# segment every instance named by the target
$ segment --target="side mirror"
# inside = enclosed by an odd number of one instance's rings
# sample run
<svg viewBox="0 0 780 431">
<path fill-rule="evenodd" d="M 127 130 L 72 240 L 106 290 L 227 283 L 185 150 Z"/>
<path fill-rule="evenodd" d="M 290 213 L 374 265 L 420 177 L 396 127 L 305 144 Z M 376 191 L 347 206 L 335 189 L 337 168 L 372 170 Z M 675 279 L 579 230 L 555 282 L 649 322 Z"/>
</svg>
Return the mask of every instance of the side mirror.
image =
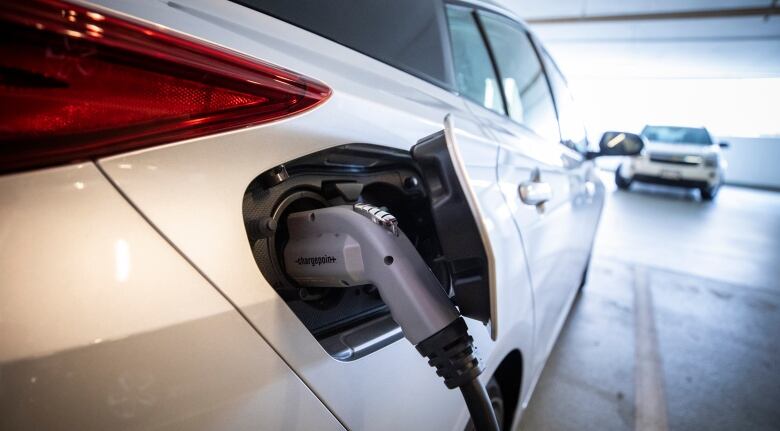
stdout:
<svg viewBox="0 0 780 431">
<path fill-rule="evenodd" d="M 644 141 L 642 137 L 633 133 L 610 131 L 603 134 L 599 144 L 599 153 L 589 153 L 589 158 L 605 156 L 630 156 L 639 154 L 644 147 Z"/>
<path fill-rule="evenodd" d="M 729 148 L 730 146 L 730 144 L 729 143 L 725 141 L 721 141 L 719 144 L 719 147 L 725 149 Z"/>
</svg>

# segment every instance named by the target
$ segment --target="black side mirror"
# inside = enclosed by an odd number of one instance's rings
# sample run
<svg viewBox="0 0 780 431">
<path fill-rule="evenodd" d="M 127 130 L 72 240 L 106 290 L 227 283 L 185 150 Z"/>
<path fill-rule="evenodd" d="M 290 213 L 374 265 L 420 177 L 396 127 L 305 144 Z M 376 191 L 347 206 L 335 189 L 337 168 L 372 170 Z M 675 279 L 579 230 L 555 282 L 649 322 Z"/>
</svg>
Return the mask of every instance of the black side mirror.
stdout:
<svg viewBox="0 0 780 431">
<path fill-rule="evenodd" d="M 730 144 L 729 143 L 725 141 L 721 141 L 719 144 L 719 147 L 725 149 L 729 148 Z"/>
<path fill-rule="evenodd" d="M 603 134 L 599 144 L 600 151 L 596 153 L 588 153 L 589 158 L 605 156 L 630 156 L 639 154 L 644 147 L 644 141 L 642 137 L 633 133 L 610 131 Z"/>
</svg>

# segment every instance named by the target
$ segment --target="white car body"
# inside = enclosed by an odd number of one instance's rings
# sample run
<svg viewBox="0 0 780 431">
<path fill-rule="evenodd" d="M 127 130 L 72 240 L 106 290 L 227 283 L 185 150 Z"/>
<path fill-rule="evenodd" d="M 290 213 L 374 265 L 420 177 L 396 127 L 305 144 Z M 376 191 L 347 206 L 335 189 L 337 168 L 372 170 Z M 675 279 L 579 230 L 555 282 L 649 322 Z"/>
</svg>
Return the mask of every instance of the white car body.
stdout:
<svg viewBox="0 0 780 431">
<path fill-rule="evenodd" d="M 557 142 L 547 142 L 521 124 L 391 66 L 278 19 L 227 1 L 189 0 L 181 2 L 98 0 L 77 4 L 224 47 L 324 82 L 333 92 L 329 100 L 309 112 L 266 124 L 106 157 L 97 160 L 0 176 L 0 369 L 0 420 L 3 429 L 41 428 L 54 429 L 246 429 L 461 430 L 469 417 L 458 391 L 448 391 L 410 343 L 401 339 L 355 361 L 340 361 L 326 352 L 261 274 L 249 247 L 240 205 L 248 185 L 264 171 L 304 155 L 356 141 L 408 151 L 418 139 L 442 129 L 447 114 L 453 118 L 455 139 L 492 248 L 494 283 L 490 325 L 468 319 L 470 330 L 485 362 L 484 383 L 505 363 L 522 374 L 513 423 L 519 420 L 584 276 L 604 198 L 604 189 L 592 160 Z M 521 202 L 517 189 L 537 168 L 552 188 L 552 197 L 541 210 Z M 518 19 L 490 3 L 475 2 L 479 6 Z"/>
</svg>

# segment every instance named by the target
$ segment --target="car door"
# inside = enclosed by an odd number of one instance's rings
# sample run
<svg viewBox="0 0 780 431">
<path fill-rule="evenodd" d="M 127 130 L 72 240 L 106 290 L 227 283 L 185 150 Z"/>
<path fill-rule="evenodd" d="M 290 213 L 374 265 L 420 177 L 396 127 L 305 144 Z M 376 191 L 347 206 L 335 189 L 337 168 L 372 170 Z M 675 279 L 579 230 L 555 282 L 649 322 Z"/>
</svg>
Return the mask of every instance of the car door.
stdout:
<svg viewBox="0 0 780 431">
<path fill-rule="evenodd" d="M 558 117 L 561 137 L 561 144 L 581 155 L 587 154 L 589 147 L 583 113 L 575 102 L 567 82 L 559 68 L 550 55 L 533 36 L 531 37 L 541 57 L 552 91 Z M 579 252 L 586 253 L 589 257 L 591 251 L 604 201 L 604 187 L 598 175 L 598 170 L 594 161 L 580 156 L 577 160 L 577 166 L 574 170 L 579 177 L 577 184 L 578 190 L 574 193 L 573 202 L 578 212 L 579 241 L 572 244 L 579 248 Z"/>
<path fill-rule="evenodd" d="M 523 265 L 522 256 L 526 254 L 534 293 L 534 352 L 532 359 L 535 371 L 539 370 L 549 351 L 583 273 L 587 260 L 591 238 L 581 232 L 582 210 L 588 207 L 586 173 L 582 154 L 561 144 L 560 132 L 553 98 L 541 63 L 529 36 L 519 23 L 492 12 L 449 4 L 448 13 L 451 29 L 456 78 L 462 95 L 471 101 L 472 110 L 500 146 L 497 167 L 497 178 L 504 197 L 523 240 L 524 253 L 517 251 L 517 265 Z M 494 67 L 495 78 L 485 79 L 484 88 L 469 82 L 467 78 L 474 68 L 474 51 L 484 50 L 483 67 Z"/>
</svg>

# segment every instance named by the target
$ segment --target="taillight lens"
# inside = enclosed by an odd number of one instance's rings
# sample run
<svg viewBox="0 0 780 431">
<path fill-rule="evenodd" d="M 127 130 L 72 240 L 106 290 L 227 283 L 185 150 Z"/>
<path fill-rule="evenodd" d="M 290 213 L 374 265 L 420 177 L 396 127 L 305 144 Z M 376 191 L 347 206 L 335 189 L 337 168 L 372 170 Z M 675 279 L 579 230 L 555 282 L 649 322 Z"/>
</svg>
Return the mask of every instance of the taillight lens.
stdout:
<svg viewBox="0 0 780 431">
<path fill-rule="evenodd" d="M 49 0 L 1 2 L 0 8 L 0 172 L 4 172 L 92 158 L 271 121 L 309 109 L 329 97 L 330 89 L 322 84 L 276 67 L 159 29 L 147 27 L 64 2 Z"/>
</svg>

